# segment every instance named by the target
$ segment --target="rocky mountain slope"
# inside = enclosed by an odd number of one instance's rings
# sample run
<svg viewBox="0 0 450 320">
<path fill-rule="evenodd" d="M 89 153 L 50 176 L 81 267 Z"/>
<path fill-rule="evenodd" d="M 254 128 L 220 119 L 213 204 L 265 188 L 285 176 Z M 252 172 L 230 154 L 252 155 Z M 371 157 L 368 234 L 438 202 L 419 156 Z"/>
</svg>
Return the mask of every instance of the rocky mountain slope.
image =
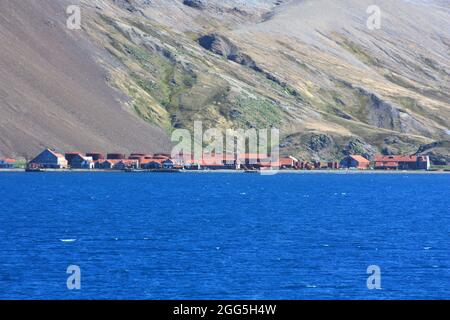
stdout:
<svg viewBox="0 0 450 320">
<path fill-rule="evenodd" d="M 304 158 L 328 160 L 350 153 L 360 153 L 369 157 L 376 153 L 415 153 L 437 143 L 444 148 L 433 148 L 433 157 L 443 159 L 450 151 L 446 147 L 450 131 L 450 27 L 450 6 L 447 1 L 377 0 L 382 13 L 381 30 L 370 30 L 366 27 L 367 9 L 374 1 L 362 0 L 257 0 L 249 1 L 227 0 L 82 0 L 82 31 L 65 30 L 64 1 L 43 0 L 38 8 L 33 0 L 25 0 L 18 4 L 0 0 L 1 39 L 9 44 L 0 50 L 0 111 L 8 115 L 0 120 L 0 151 L 22 153 L 44 144 L 77 149 L 152 150 L 169 146 L 161 132 L 168 134 L 175 128 L 192 128 L 194 120 L 202 120 L 206 126 L 226 128 L 249 127 L 264 128 L 275 126 L 282 130 L 282 151 Z M 33 11 L 34 18 L 28 21 Z"/>
<path fill-rule="evenodd" d="M 103 50 L 92 43 L 86 33 L 75 33 L 66 29 L 66 7 L 69 1 L 14 1 L 0 0 L 0 155 L 30 158 L 45 147 L 52 147 L 64 151 L 109 151 L 130 152 L 142 150 L 166 150 L 169 144 L 165 132 L 156 126 L 151 126 L 134 114 L 128 97 L 108 85 L 109 73 L 101 64 L 100 60 L 105 54 Z"/>
</svg>

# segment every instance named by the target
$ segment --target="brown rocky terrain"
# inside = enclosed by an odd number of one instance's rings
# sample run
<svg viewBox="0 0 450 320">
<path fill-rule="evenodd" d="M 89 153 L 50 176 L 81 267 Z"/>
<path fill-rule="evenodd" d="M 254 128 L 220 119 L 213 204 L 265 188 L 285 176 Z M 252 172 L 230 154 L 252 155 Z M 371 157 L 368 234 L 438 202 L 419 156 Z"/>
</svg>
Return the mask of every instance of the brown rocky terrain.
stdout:
<svg viewBox="0 0 450 320">
<path fill-rule="evenodd" d="M 0 154 L 29 158 L 45 147 L 52 147 L 64 151 L 109 151 L 130 152 L 142 150 L 164 150 L 168 148 L 168 141 L 164 131 L 147 123 L 136 115 L 132 110 L 127 96 L 108 85 L 109 72 L 101 66 L 100 59 L 106 53 L 91 43 L 86 34 L 69 32 L 65 26 L 65 12 L 66 4 L 62 1 L 12 1 L 0 0 L 0 7 Z"/>
</svg>

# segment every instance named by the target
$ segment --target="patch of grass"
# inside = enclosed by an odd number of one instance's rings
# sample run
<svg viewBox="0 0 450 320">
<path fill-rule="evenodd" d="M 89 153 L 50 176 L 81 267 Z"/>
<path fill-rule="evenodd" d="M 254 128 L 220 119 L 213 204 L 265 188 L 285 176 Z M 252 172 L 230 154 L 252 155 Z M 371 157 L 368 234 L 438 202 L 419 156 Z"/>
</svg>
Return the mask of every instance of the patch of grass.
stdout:
<svg viewBox="0 0 450 320">
<path fill-rule="evenodd" d="M 381 65 L 378 59 L 375 58 L 365 51 L 364 48 L 357 44 L 349 40 L 345 39 L 344 41 L 339 44 L 345 49 L 350 52 L 357 57 L 362 61 L 370 65 L 380 67 Z"/>
<path fill-rule="evenodd" d="M 170 101 L 170 89 L 167 84 L 161 81 L 156 82 L 148 79 L 145 79 L 136 73 L 130 73 L 130 77 L 136 84 L 150 95 L 159 103 L 164 106 L 169 105 Z"/>
<path fill-rule="evenodd" d="M 175 62 L 158 53 L 150 53 L 144 54 L 140 51 L 136 51 L 133 56 L 137 57 L 139 63 L 144 65 L 145 69 L 149 71 L 149 75 L 145 72 L 132 72 L 129 77 L 143 90 L 152 97 L 169 113 L 173 115 L 178 112 L 181 104 L 181 96 L 189 91 L 197 82 L 197 75 L 191 70 L 187 69 L 182 65 Z M 142 113 L 138 115 L 142 116 Z"/>
<path fill-rule="evenodd" d="M 16 160 L 16 161 L 14 165 L 14 167 L 18 169 L 22 169 L 26 168 L 27 161 L 24 159 L 20 159 Z"/>
<path fill-rule="evenodd" d="M 151 56 L 149 52 L 145 49 L 135 46 L 133 46 L 125 44 L 124 46 L 124 50 L 139 62 L 140 64 L 145 66 L 145 65 L 151 61 Z"/>
<path fill-rule="evenodd" d="M 439 170 L 450 171 L 450 165 L 431 165 L 430 169 L 433 170 Z"/>
<path fill-rule="evenodd" d="M 136 113 L 139 117 L 145 121 L 159 126 L 169 133 L 172 128 L 169 119 L 158 113 L 158 110 L 154 110 L 151 105 L 148 101 L 141 97 L 135 97 L 133 103 L 133 107 Z"/>
<path fill-rule="evenodd" d="M 400 86 L 407 89 L 418 90 L 413 85 L 400 77 L 395 75 L 396 74 L 388 73 L 390 74 L 385 74 L 384 77 L 391 82 Z"/>
<path fill-rule="evenodd" d="M 154 24 L 153 22 L 150 26 L 150 24 L 142 23 L 142 22 L 129 19 L 127 19 L 127 23 L 136 28 L 153 37 L 158 39 L 162 42 L 166 44 L 169 44 L 170 46 L 179 48 L 180 44 L 175 41 L 175 40 L 166 34 L 171 32 L 171 30 L 167 28 L 162 25 Z"/>
<path fill-rule="evenodd" d="M 238 97 L 235 103 L 235 107 L 240 113 L 239 117 L 237 118 L 237 122 L 245 127 L 252 127 L 264 129 L 274 126 L 278 126 L 281 124 L 283 116 L 279 105 L 272 101 L 267 99 L 262 98 Z"/>
<path fill-rule="evenodd" d="M 425 108 L 416 100 L 410 97 L 402 96 L 396 98 L 396 101 L 402 106 L 412 111 L 425 116 L 426 117 L 445 127 L 447 126 L 447 122 L 446 119 L 439 117 L 440 116 L 436 114 L 432 112 L 431 112 Z"/>
</svg>

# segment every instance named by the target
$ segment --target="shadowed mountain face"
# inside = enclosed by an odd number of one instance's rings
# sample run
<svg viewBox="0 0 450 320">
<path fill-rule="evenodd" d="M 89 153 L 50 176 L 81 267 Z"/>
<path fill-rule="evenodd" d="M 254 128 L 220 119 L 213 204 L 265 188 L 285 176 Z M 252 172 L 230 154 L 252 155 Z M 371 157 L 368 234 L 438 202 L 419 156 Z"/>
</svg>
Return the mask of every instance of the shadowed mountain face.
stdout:
<svg viewBox="0 0 450 320">
<path fill-rule="evenodd" d="M 108 72 L 102 66 L 101 61 L 106 52 L 89 41 L 85 33 L 73 33 L 65 28 L 65 1 L 14 1 L 0 0 L 0 155 L 30 157 L 48 146 L 65 151 L 111 151 L 118 150 L 122 152 L 168 150 L 168 141 L 164 131 L 147 123 L 135 114 L 128 102 L 129 98 L 108 85 Z"/>
<path fill-rule="evenodd" d="M 363 0 L 241 1 L 195 0 L 112 0 L 82 1 L 82 31 L 65 30 L 65 1 L 28 1 L 13 2 L 0 0 L 0 41 L 7 44 L 0 50 L 0 150 L 4 153 L 23 154 L 44 145 L 65 149 L 98 150 L 151 151 L 168 145 L 163 133 L 178 128 L 192 128 L 194 120 L 202 120 L 205 126 L 227 128 L 276 126 L 282 130 L 282 150 L 302 158 L 329 160 L 351 152 L 371 156 L 375 153 L 416 153 L 420 146 L 449 140 L 450 120 L 450 27 L 450 7 L 446 1 L 378 0 L 377 4 L 381 11 L 381 29 L 371 30 L 366 26 L 368 8 L 374 1 Z M 449 153 L 445 147 L 438 152 Z"/>
</svg>

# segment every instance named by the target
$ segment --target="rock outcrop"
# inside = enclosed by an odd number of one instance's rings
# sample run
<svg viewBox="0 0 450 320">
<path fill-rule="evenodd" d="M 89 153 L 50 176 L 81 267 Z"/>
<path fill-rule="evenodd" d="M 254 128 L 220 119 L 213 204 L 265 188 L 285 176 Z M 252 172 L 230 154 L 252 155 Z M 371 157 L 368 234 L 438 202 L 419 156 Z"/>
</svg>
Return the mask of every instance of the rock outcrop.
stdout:
<svg viewBox="0 0 450 320">
<path fill-rule="evenodd" d="M 433 143 L 425 145 L 420 146 L 419 150 L 417 151 L 416 155 L 428 155 L 433 163 L 437 165 L 450 165 L 450 141 L 438 141 Z"/>
<path fill-rule="evenodd" d="M 204 48 L 216 54 L 224 57 L 229 60 L 248 67 L 257 71 L 262 71 L 251 57 L 244 53 L 235 45 L 231 41 L 225 37 L 215 34 L 211 34 L 200 37 L 198 40 L 199 44 Z"/>
<path fill-rule="evenodd" d="M 204 0 L 183 0 L 183 4 L 190 7 L 197 9 L 203 10 L 205 8 L 205 4 Z"/>
</svg>

